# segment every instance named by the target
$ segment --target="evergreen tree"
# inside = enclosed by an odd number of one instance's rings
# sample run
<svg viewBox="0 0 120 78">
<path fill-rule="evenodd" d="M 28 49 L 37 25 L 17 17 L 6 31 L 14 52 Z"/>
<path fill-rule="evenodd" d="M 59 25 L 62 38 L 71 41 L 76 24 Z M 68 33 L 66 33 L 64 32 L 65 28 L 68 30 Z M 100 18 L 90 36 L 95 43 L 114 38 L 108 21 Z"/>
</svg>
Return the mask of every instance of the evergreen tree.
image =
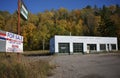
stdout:
<svg viewBox="0 0 120 78">
<path fill-rule="evenodd" d="M 105 6 L 103 6 L 103 9 L 101 11 L 101 22 L 99 24 L 98 31 L 100 32 L 101 36 L 116 36 L 116 27 L 113 21 L 111 21 L 110 17 L 110 13 L 109 9 Z"/>
</svg>

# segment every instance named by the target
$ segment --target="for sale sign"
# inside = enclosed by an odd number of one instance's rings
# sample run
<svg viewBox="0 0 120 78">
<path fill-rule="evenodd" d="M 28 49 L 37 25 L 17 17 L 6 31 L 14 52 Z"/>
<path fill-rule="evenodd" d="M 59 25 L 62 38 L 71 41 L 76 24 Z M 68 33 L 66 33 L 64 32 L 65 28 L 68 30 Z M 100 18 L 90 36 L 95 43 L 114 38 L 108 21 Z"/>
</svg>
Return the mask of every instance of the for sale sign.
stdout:
<svg viewBox="0 0 120 78">
<path fill-rule="evenodd" d="M 0 46 L 2 46 L 0 49 L 0 51 L 1 51 L 4 52 L 2 51 L 9 52 L 23 52 L 23 36 L 18 35 L 10 32 L 1 32 L 0 30 L 0 35 L 1 33 L 0 38 Z M 3 45 L 1 45 L 1 44 L 2 44 Z"/>
</svg>

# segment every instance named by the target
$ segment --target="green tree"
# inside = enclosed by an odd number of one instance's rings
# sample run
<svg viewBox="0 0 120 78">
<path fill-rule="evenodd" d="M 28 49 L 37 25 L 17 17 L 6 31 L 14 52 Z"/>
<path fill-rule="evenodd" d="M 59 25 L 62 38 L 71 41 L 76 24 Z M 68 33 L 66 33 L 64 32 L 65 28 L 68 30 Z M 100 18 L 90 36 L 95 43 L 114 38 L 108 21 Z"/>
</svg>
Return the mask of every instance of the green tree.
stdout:
<svg viewBox="0 0 120 78">
<path fill-rule="evenodd" d="M 101 22 L 99 24 L 98 31 L 100 32 L 101 36 L 116 36 L 116 28 L 115 24 L 110 18 L 110 10 L 105 6 L 103 6 L 103 9 L 101 11 Z"/>
<path fill-rule="evenodd" d="M 47 48 L 47 45 L 46 45 L 48 42 L 49 37 L 50 39 L 50 34 L 48 29 L 46 25 L 43 26 L 42 25 L 39 31 L 40 32 L 39 35 L 41 38 L 41 40 L 40 40 L 42 43 L 42 49 L 44 50 L 46 46 Z"/>
<path fill-rule="evenodd" d="M 98 28 L 99 33 L 100 31 L 101 36 L 116 36 L 116 28 L 114 22 L 113 22 L 109 19 L 103 19 L 105 20 L 102 19 Z"/>
</svg>

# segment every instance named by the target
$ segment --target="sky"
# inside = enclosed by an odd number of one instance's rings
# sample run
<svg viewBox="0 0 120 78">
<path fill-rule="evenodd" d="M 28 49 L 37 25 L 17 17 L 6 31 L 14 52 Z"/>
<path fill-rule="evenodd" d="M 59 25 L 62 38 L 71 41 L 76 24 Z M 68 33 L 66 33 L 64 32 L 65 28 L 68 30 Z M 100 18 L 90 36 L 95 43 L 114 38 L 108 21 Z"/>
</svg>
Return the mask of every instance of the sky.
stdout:
<svg viewBox="0 0 120 78">
<path fill-rule="evenodd" d="M 65 8 L 69 10 L 80 9 L 81 9 L 87 6 L 88 5 L 92 6 L 93 8 L 95 4 L 96 5 L 99 7 L 102 7 L 104 5 L 108 6 L 117 4 L 120 5 L 120 0 L 23 0 L 28 10 L 32 13 L 36 14 L 40 12 L 45 12 L 43 11 L 48 10 L 54 9 L 56 10 L 60 8 Z M 7 11 L 11 13 L 11 14 L 15 12 L 17 9 L 17 4 L 18 0 L 1 0 L 0 3 L 0 10 L 3 11 Z"/>
</svg>

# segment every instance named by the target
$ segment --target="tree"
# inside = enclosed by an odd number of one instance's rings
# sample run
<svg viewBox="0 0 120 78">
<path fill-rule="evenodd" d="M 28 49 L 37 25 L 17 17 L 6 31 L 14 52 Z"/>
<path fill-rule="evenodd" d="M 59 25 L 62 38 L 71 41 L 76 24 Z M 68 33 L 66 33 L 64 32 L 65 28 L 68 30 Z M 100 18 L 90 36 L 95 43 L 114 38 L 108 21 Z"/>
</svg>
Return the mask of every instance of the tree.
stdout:
<svg viewBox="0 0 120 78">
<path fill-rule="evenodd" d="M 5 19 L 1 14 L 0 16 L 0 30 L 4 29 L 5 23 Z"/>
<path fill-rule="evenodd" d="M 83 26 L 84 30 L 82 31 L 84 31 L 84 35 L 94 36 L 95 34 L 94 35 L 95 25 L 96 27 L 95 23 L 95 19 L 94 10 L 91 8 L 86 8 L 82 10 L 81 13 L 81 17 L 84 22 L 83 21 L 84 27 Z"/>
<path fill-rule="evenodd" d="M 24 43 L 25 51 L 27 49 L 28 50 L 32 50 L 34 48 L 33 44 L 34 46 L 34 41 L 35 41 L 34 37 L 36 29 L 37 28 L 33 25 L 35 24 L 29 23 L 25 25 L 22 27 L 22 35 L 24 38 Z"/>
<path fill-rule="evenodd" d="M 46 25 L 43 26 L 42 25 L 39 31 L 40 32 L 39 35 L 41 38 L 41 40 L 40 40 L 42 43 L 43 51 L 45 49 L 46 45 L 45 44 L 49 43 L 47 42 L 50 36 L 49 30 L 48 29 Z"/>
<path fill-rule="evenodd" d="M 82 20 L 79 20 L 79 21 L 77 25 L 73 27 L 73 31 L 72 35 L 80 36 L 83 35 L 83 26 L 82 22 L 83 24 Z"/>
<path fill-rule="evenodd" d="M 100 32 L 101 36 L 116 36 L 116 27 L 114 22 L 112 20 L 111 22 L 109 10 L 106 6 L 103 6 L 103 9 L 101 11 L 101 22 L 99 24 L 98 31 Z"/>
<path fill-rule="evenodd" d="M 10 13 L 6 11 L 0 11 L 0 28 L 1 30 L 5 30 L 6 21 L 8 21 L 9 16 L 10 18 Z"/>
<path fill-rule="evenodd" d="M 17 13 L 15 11 L 15 13 L 6 19 L 5 26 L 5 31 L 14 32 L 12 33 L 17 33 L 17 27 L 18 23 L 17 19 L 18 21 L 17 17 Z"/>
<path fill-rule="evenodd" d="M 102 19 L 98 28 L 99 33 L 100 31 L 101 36 L 116 36 L 116 28 L 114 22 L 113 22 L 109 19 Z"/>
</svg>

